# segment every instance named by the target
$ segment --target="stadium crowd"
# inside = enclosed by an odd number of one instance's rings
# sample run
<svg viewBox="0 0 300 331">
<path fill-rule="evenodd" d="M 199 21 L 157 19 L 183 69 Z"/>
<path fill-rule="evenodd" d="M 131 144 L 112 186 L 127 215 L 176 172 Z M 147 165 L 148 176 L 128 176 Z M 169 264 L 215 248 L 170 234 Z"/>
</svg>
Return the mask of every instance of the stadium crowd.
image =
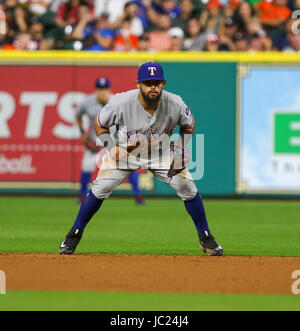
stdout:
<svg viewBox="0 0 300 331">
<path fill-rule="evenodd" d="M 300 51 L 300 36 L 297 32 L 299 27 L 297 17 L 292 18 L 293 11 L 300 10 L 300 0 L 251 0 L 245 1 L 235 0 L 116 0 L 0 0 L 0 49 L 7 50 L 64 50 L 68 49 L 98 51 L 181 51 L 265 51 L 269 50 L 290 51 Z"/>
</svg>

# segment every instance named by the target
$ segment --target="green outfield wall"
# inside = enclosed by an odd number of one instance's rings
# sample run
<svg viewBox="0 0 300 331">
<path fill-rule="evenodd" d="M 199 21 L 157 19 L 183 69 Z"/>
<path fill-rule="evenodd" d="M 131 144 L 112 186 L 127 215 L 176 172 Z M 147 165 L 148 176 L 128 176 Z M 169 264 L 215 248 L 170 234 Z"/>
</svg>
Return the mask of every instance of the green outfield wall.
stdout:
<svg viewBox="0 0 300 331">
<path fill-rule="evenodd" d="M 195 134 L 202 134 L 204 141 L 204 170 L 203 177 L 195 181 L 200 192 L 205 195 L 233 195 L 235 191 L 235 131 L 236 123 L 235 119 L 236 109 L 236 63 L 180 63 L 160 62 L 165 69 L 167 80 L 166 89 L 180 95 L 191 110 L 195 118 L 196 127 Z M 166 185 L 158 183 L 156 185 L 156 190 L 162 194 L 171 194 L 172 190 Z M 195 148 L 201 148 L 194 139 L 195 146 L 192 154 L 197 158 Z M 203 160 L 197 160 L 199 163 Z"/>
</svg>

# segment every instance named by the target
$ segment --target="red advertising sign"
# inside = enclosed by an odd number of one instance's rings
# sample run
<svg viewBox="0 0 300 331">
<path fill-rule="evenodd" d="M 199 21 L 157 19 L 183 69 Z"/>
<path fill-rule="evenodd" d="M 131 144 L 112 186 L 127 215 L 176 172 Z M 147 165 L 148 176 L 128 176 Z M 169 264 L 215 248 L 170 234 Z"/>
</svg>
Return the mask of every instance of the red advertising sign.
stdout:
<svg viewBox="0 0 300 331">
<path fill-rule="evenodd" d="M 74 182 L 78 181 L 80 173 L 80 167 L 83 150 L 79 138 L 79 131 L 76 124 L 74 109 L 83 99 L 87 94 L 93 93 L 95 79 L 100 76 L 106 76 L 111 80 L 113 93 L 134 89 L 137 72 L 137 67 L 123 66 L 18 66 L 6 66 L 0 66 L 0 181 L 39 181 Z"/>
</svg>

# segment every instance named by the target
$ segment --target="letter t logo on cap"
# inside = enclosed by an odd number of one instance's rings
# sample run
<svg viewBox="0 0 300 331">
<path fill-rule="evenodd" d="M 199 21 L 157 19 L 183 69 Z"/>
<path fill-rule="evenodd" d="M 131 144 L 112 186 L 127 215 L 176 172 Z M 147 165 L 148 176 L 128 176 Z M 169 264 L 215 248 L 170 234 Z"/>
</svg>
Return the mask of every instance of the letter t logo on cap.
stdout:
<svg viewBox="0 0 300 331">
<path fill-rule="evenodd" d="M 155 76 L 155 71 L 158 69 L 155 67 L 150 67 L 149 66 L 148 71 L 151 71 L 150 75 L 153 76 Z"/>
<path fill-rule="evenodd" d="M 163 69 L 161 65 L 157 63 L 149 62 L 148 62 L 141 65 L 138 70 L 138 82 L 141 82 L 149 80 L 154 80 L 165 81 Z"/>
</svg>

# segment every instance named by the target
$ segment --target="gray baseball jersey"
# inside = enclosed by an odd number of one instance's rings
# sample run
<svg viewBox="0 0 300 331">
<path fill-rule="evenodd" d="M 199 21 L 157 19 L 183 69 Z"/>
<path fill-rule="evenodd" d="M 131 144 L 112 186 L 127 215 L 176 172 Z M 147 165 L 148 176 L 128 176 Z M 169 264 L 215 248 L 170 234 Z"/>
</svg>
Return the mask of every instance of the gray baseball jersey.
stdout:
<svg viewBox="0 0 300 331">
<path fill-rule="evenodd" d="M 98 102 L 96 94 L 89 94 L 83 101 L 76 109 L 75 112 L 77 116 L 81 116 L 81 115 L 85 114 L 88 116 L 90 124 L 91 130 L 91 135 L 92 139 L 96 141 L 97 137 L 94 127 L 94 120 L 95 118 L 104 106 L 100 103 Z"/>
<path fill-rule="evenodd" d="M 103 128 L 110 128 L 113 126 L 117 126 L 117 131 L 120 140 L 125 137 L 133 146 L 142 136 L 148 139 L 164 135 L 169 138 L 174 131 L 177 125 L 184 129 L 192 128 L 194 124 L 194 120 L 193 115 L 180 96 L 174 94 L 167 91 L 163 90 L 159 105 L 153 116 L 144 109 L 139 100 L 139 89 L 137 89 L 115 95 L 110 101 L 99 113 L 97 117 L 98 125 Z"/>
</svg>

